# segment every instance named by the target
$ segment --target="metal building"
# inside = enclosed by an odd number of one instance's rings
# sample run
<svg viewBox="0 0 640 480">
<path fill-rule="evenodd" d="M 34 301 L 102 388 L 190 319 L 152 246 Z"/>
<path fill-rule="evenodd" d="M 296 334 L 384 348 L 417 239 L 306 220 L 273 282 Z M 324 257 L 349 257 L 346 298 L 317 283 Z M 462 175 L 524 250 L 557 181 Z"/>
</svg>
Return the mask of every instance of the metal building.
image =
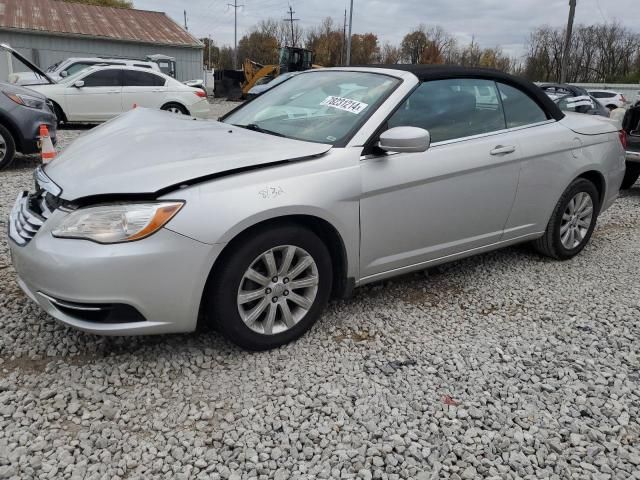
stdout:
<svg viewBox="0 0 640 480">
<path fill-rule="evenodd" d="M 203 73 L 203 44 L 162 12 L 104 7 L 52 0 L 0 0 L 0 43 L 6 43 L 44 69 L 53 64 L 70 57 L 112 56 L 137 58 L 142 59 L 151 54 L 162 54 L 176 58 L 177 79 L 182 81 L 201 78 Z"/>
</svg>

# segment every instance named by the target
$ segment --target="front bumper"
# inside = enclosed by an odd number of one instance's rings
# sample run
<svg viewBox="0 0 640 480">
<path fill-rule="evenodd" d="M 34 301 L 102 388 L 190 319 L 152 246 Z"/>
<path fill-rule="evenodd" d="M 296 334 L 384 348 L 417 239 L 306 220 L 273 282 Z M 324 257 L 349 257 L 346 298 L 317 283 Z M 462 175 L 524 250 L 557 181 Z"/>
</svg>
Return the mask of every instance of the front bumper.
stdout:
<svg viewBox="0 0 640 480">
<path fill-rule="evenodd" d="M 10 249 L 19 284 L 25 293 L 53 317 L 64 324 L 86 332 L 104 335 L 135 335 L 189 332 L 196 329 L 202 293 L 211 268 L 223 246 L 204 244 L 166 229 L 140 241 L 111 245 L 103 245 L 88 241 L 55 238 L 51 234 L 52 225 L 57 225 L 68 213 L 57 209 L 28 242 L 21 246 L 13 240 L 16 232 L 10 232 Z M 116 317 L 95 316 L 95 310 L 112 305 Z"/>
<path fill-rule="evenodd" d="M 39 131 L 42 124 L 46 125 L 53 143 L 55 145 L 57 141 L 57 117 L 51 112 L 47 110 L 35 115 L 31 115 L 23 119 L 19 127 L 22 133 L 23 138 L 21 144 L 20 152 L 24 154 L 33 154 L 40 152 L 40 140 Z"/>
</svg>

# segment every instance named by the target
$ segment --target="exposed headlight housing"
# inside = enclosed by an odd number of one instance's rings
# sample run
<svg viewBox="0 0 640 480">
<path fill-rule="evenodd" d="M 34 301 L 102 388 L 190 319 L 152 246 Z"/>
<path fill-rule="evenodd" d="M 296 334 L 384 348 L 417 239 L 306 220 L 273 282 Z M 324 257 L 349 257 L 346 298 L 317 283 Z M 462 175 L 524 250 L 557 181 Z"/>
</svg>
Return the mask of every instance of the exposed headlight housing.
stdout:
<svg viewBox="0 0 640 480">
<path fill-rule="evenodd" d="M 6 96 L 16 103 L 30 108 L 38 109 L 42 110 L 47 102 L 44 99 L 29 95 L 25 94 L 18 93 L 14 93 L 3 91 Z"/>
<path fill-rule="evenodd" d="M 52 231 L 53 237 L 75 239 L 83 239 L 105 244 L 128 242 L 143 239 L 155 233 L 165 225 L 177 214 L 185 202 L 170 202 L 119 204 L 83 208 L 75 211 L 65 218 L 59 226 Z"/>
</svg>

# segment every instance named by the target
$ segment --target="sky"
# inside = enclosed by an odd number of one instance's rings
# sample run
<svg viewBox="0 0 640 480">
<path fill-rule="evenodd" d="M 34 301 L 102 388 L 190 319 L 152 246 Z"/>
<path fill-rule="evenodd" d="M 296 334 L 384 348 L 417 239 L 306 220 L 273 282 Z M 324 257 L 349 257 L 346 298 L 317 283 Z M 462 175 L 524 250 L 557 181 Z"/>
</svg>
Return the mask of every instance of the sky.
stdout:
<svg viewBox="0 0 640 480">
<path fill-rule="evenodd" d="M 500 46 L 506 53 L 516 56 L 522 55 L 530 32 L 537 26 L 543 25 L 562 26 L 566 24 L 568 12 L 568 0 L 354 0 L 353 32 L 358 33 L 375 32 L 382 43 L 388 41 L 397 45 L 409 30 L 423 22 L 426 26 L 440 25 L 463 43 L 468 43 L 472 37 L 483 47 Z M 136 9 L 163 11 L 179 23 L 184 24 L 183 10 L 187 9 L 187 20 L 190 32 L 199 38 L 211 35 L 217 45 L 234 44 L 234 8 L 226 6 L 234 0 L 132 0 Z M 293 8 L 301 26 L 308 27 L 318 24 L 324 17 L 331 16 L 340 24 L 344 18 L 344 11 L 348 6 L 348 0 L 235 0 L 242 7 L 238 9 L 238 37 L 262 19 L 270 17 L 285 19 L 289 5 Z M 639 0 L 578 0 L 576 23 L 588 24 L 618 21 L 631 30 L 640 32 L 640 15 Z"/>
</svg>

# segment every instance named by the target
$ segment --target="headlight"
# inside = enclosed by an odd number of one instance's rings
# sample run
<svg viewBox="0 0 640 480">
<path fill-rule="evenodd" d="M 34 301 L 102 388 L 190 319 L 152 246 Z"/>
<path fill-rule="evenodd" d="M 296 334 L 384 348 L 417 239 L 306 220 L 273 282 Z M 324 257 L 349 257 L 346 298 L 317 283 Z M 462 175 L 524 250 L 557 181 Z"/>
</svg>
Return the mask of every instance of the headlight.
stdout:
<svg viewBox="0 0 640 480">
<path fill-rule="evenodd" d="M 35 97 L 30 95 L 22 94 L 7 92 L 5 90 L 4 94 L 13 101 L 18 104 L 32 108 L 39 109 L 43 109 L 45 104 L 45 100 L 41 98 Z"/>
<path fill-rule="evenodd" d="M 184 204 L 183 202 L 160 202 L 156 203 L 147 203 L 97 206 L 77 210 L 64 219 L 62 223 L 52 231 L 53 236 L 61 238 L 84 239 L 106 244 L 126 242 L 137 240 L 148 237 L 159 230 L 177 214 Z"/>
</svg>

